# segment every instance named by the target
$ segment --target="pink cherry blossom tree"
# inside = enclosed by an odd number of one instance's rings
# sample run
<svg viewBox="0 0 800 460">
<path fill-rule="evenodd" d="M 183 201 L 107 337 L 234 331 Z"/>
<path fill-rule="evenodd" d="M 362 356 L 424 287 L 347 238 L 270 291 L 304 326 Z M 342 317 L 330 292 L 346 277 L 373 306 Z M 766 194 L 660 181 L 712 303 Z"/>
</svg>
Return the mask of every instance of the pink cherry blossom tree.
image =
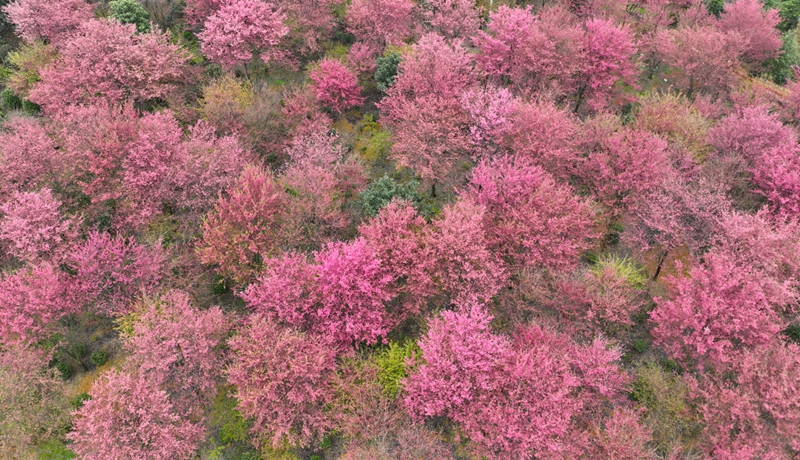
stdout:
<svg viewBox="0 0 800 460">
<path fill-rule="evenodd" d="M 185 414 L 176 410 L 170 401 L 167 393 L 142 376 L 114 370 L 106 373 L 93 385 L 89 393 L 91 397 L 75 415 L 73 429 L 67 436 L 72 440 L 71 449 L 82 458 L 94 460 L 113 458 L 151 458 L 155 460 L 178 459 L 187 459 L 191 457 L 204 439 L 205 429 L 202 424 L 189 420 Z"/>
<path fill-rule="evenodd" d="M 782 45 L 780 34 L 776 27 L 781 20 L 776 9 L 765 9 L 763 4 L 756 0 L 739 0 L 725 6 L 724 11 L 717 22 L 718 27 L 725 32 L 735 32 L 745 39 L 746 45 L 742 55 L 743 59 L 757 64 L 771 58 L 777 57 Z"/>
<path fill-rule="evenodd" d="M 319 103 L 330 108 L 335 112 L 340 113 L 345 110 L 362 104 L 365 98 L 361 96 L 361 90 L 358 84 L 358 79 L 356 75 L 339 61 L 334 59 L 323 59 L 318 66 L 311 71 L 309 76 L 312 81 L 311 86 Z"/>
<path fill-rule="evenodd" d="M 38 39 L 45 40 L 51 43 L 59 43 L 64 41 L 83 23 L 93 18 L 92 6 L 84 0 L 17 0 L 3 7 L 3 12 L 14 25 L 16 34 L 26 41 L 31 43 Z"/>
<path fill-rule="evenodd" d="M 442 217 L 434 223 L 435 231 L 430 234 L 429 243 L 436 261 L 435 274 L 442 289 L 449 294 L 454 303 L 458 305 L 476 301 L 487 302 L 500 291 L 507 281 L 508 272 L 501 258 L 490 250 L 490 241 L 484 226 L 486 208 L 468 200 L 462 200 L 444 209 Z"/>
<path fill-rule="evenodd" d="M 359 227 L 359 232 L 374 251 L 392 278 L 390 287 L 399 304 L 397 313 L 402 318 L 407 315 L 412 315 L 420 312 L 427 299 L 435 295 L 438 291 L 433 275 L 436 269 L 436 265 L 431 246 L 428 243 L 432 228 L 417 212 L 409 202 L 394 200 L 379 211 L 378 216 Z"/>
<path fill-rule="evenodd" d="M 27 262 L 33 262 L 44 260 L 60 261 L 76 235 L 74 219 L 64 217 L 60 211 L 61 202 L 54 197 L 48 188 L 40 192 L 22 193 L 15 193 L 8 202 L 0 206 L 0 210 L 4 215 L 0 223 L 0 239 L 6 243 L 9 253 L 21 260 Z"/>
<path fill-rule="evenodd" d="M 662 344 L 673 357 L 701 364 L 708 362 L 725 364 L 734 361 L 746 348 L 773 343 L 784 326 L 784 322 L 777 312 L 784 305 L 773 305 L 774 300 L 764 288 L 761 274 L 742 265 L 738 265 L 726 254 L 709 253 L 705 257 L 705 263 L 691 268 L 690 277 L 674 279 L 670 298 L 656 298 L 657 308 L 650 314 L 655 326 L 652 333 L 657 343 Z"/>
<path fill-rule="evenodd" d="M 72 291 L 81 303 L 99 312 L 111 315 L 120 315 L 130 312 L 131 302 L 137 295 L 153 291 L 160 280 L 164 257 L 160 246 L 148 247 L 140 245 L 134 241 L 120 236 L 113 237 L 107 233 L 91 232 L 85 241 L 76 245 L 66 259 L 66 264 L 76 273 L 70 282 Z"/>
<path fill-rule="evenodd" d="M 217 386 L 222 380 L 223 356 L 221 346 L 231 325 L 230 321 L 218 306 L 203 311 L 191 305 L 187 294 L 179 291 L 171 291 L 157 298 L 146 299 L 136 311 L 136 320 L 129 335 L 125 339 L 125 347 L 132 353 L 126 365 L 167 393 L 174 408 L 182 413 L 202 415 L 206 405 L 213 399 Z"/>
<path fill-rule="evenodd" d="M 257 438 L 256 443 L 264 442 L 277 446 L 285 442 L 295 445 L 304 446 L 321 439 L 324 434 L 333 427 L 332 419 L 325 411 L 326 406 L 332 402 L 334 395 L 332 380 L 336 369 L 335 350 L 324 337 L 312 338 L 293 329 L 279 326 L 262 315 L 256 314 L 250 317 L 242 330 L 229 342 L 233 355 L 233 362 L 228 371 L 228 381 L 236 387 L 239 411 L 246 417 L 253 420 L 252 432 Z"/>
<path fill-rule="evenodd" d="M 47 264 L 29 267 L 25 267 L 13 273 L 6 273 L 0 281 L 0 329 L 0 342 L 5 344 L 25 342 L 33 343 L 44 338 L 53 331 L 54 322 L 67 314 L 76 312 L 79 308 L 72 300 L 66 279 L 57 267 Z"/>
<path fill-rule="evenodd" d="M 91 20 L 82 23 L 69 40 L 63 44 L 58 58 L 48 66 L 41 70 L 41 81 L 30 91 L 30 100 L 42 106 L 46 112 L 55 113 L 69 105 L 95 101 L 99 99 L 111 102 L 121 102 L 129 99 L 139 102 L 165 97 L 192 78 L 186 65 L 190 55 L 178 46 L 169 43 L 166 35 L 150 33 L 146 34 L 135 34 L 135 25 L 103 20 Z"/>
<path fill-rule="evenodd" d="M 217 265 L 219 273 L 236 281 L 243 281 L 249 278 L 258 267 L 258 258 L 269 255 L 277 250 L 277 237 L 286 200 L 283 192 L 270 174 L 255 167 L 246 169 L 226 197 L 221 195 L 214 210 L 208 215 L 203 227 L 203 236 L 198 248 L 200 257 L 204 263 Z"/>
<path fill-rule="evenodd" d="M 557 184 L 552 177 L 528 158 L 503 156 L 479 164 L 472 172 L 469 188 L 464 192 L 463 196 L 486 208 L 483 225 L 493 252 L 501 254 L 509 265 L 519 269 L 530 266 L 560 269 L 573 267 L 578 261 L 579 254 L 589 248 L 591 239 L 594 235 L 594 215 L 587 201 L 578 198 L 568 187 Z"/>
<path fill-rule="evenodd" d="M 301 329 L 317 336 L 324 336 L 343 347 L 361 341 L 373 343 L 386 336 L 394 325 L 387 314 L 385 304 L 393 297 L 388 285 L 392 279 L 365 240 L 360 238 L 351 243 L 331 242 L 322 250 L 315 253 L 314 264 L 310 264 L 301 254 L 288 254 L 279 259 L 267 262 L 267 268 L 257 281 L 249 286 L 242 295 L 250 308 L 275 320 Z"/>
<path fill-rule="evenodd" d="M 399 45 L 412 34 L 414 2 L 407 0 L 354 0 L 347 6 L 346 15 L 348 30 L 360 41 L 366 43 L 369 47 L 379 51 L 387 44 L 394 45 Z"/>
<path fill-rule="evenodd" d="M 220 8 L 204 21 L 204 30 L 198 35 L 203 53 L 211 60 L 229 69 L 248 63 L 256 56 L 268 63 L 282 39 L 290 30 L 283 24 L 286 18 L 283 12 L 273 4 L 262 0 L 228 0 L 222 2 Z"/>
<path fill-rule="evenodd" d="M 469 0 L 428 0 L 424 5 L 424 9 L 423 16 L 430 26 L 438 33 L 448 38 L 465 38 L 472 37 L 477 31 L 481 23 L 479 13 L 473 1 Z"/>
</svg>

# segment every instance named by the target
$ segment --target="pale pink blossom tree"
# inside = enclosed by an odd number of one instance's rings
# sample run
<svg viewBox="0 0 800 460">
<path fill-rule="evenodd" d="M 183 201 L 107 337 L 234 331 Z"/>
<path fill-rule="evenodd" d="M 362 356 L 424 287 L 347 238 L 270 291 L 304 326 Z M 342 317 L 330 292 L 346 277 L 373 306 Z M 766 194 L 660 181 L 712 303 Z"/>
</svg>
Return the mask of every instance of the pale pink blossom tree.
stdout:
<svg viewBox="0 0 800 460">
<path fill-rule="evenodd" d="M 414 3 L 410 0 L 354 0 L 347 6 L 346 17 L 348 29 L 360 41 L 366 43 L 369 47 L 379 51 L 386 45 L 401 45 L 404 39 L 412 36 Z"/>
<path fill-rule="evenodd" d="M 77 412 L 73 424 L 73 431 L 67 435 L 72 441 L 70 448 L 83 459 L 96 460 L 114 458 L 148 458 L 156 460 L 189 459 L 204 440 L 205 430 L 202 424 L 188 420 L 187 414 L 177 411 L 171 402 L 167 393 L 142 376 L 114 370 L 106 373 L 94 383 L 89 393 L 91 397 Z"/>
<path fill-rule="evenodd" d="M 41 81 L 34 86 L 30 93 L 30 100 L 42 106 L 47 113 L 56 113 L 68 105 L 90 102 L 100 99 L 115 103 L 123 102 L 128 99 L 139 102 L 165 97 L 191 79 L 187 65 L 189 54 L 176 45 L 170 44 L 166 35 L 150 33 L 146 34 L 136 34 L 135 25 L 103 20 L 91 20 L 82 23 L 69 40 L 64 43 L 57 59 L 41 71 Z"/>
<path fill-rule="evenodd" d="M 233 355 L 233 362 L 228 371 L 228 382 L 236 387 L 236 396 L 239 401 L 238 410 L 246 417 L 253 420 L 252 432 L 257 438 L 256 443 L 266 442 L 277 447 L 284 442 L 294 445 L 305 446 L 320 440 L 327 431 L 333 428 L 333 420 L 324 410 L 334 399 L 333 377 L 336 371 L 336 359 L 335 348 L 323 337 L 312 338 L 293 329 L 279 326 L 262 315 L 251 315 L 242 331 L 229 342 Z"/>
<path fill-rule="evenodd" d="M 276 48 L 290 31 L 284 23 L 286 18 L 283 12 L 273 4 L 262 0 L 227 0 L 221 3 L 221 7 L 205 20 L 204 29 L 198 36 L 203 53 L 211 60 L 229 69 L 248 63 L 256 56 L 269 63 Z"/>
<path fill-rule="evenodd" d="M 0 240 L 5 242 L 10 254 L 25 262 L 35 262 L 42 260 L 60 261 L 77 233 L 75 229 L 76 224 L 75 219 L 63 216 L 60 210 L 62 203 L 54 197 L 49 189 L 45 189 L 39 192 L 23 193 L 15 193 L 8 202 L 0 206 L 3 216 L 0 222 Z"/>
<path fill-rule="evenodd" d="M 222 371 L 224 360 L 221 346 L 231 325 L 230 320 L 219 307 L 201 310 L 191 305 L 187 294 L 180 291 L 171 291 L 159 297 L 144 300 L 135 313 L 136 320 L 129 335 L 125 337 L 125 347 L 131 354 L 126 365 L 167 393 L 174 408 L 180 412 L 200 416 L 216 394 L 217 385 L 223 381 Z"/>
<path fill-rule="evenodd" d="M 518 269 L 535 266 L 559 270 L 575 266 L 581 253 L 589 248 L 594 234 L 594 214 L 588 202 L 577 197 L 569 187 L 557 184 L 552 177 L 530 159 L 523 157 L 502 156 L 481 163 L 472 171 L 469 186 L 462 196 L 486 208 L 483 225 L 488 238 L 489 246 L 494 253 L 501 254 L 508 264 Z"/>
<path fill-rule="evenodd" d="M 335 59 L 324 59 L 310 72 L 311 86 L 319 103 L 338 113 L 350 108 L 361 105 L 364 101 L 358 82 L 357 76 L 339 61 Z"/>
<path fill-rule="evenodd" d="M 46 40 L 51 43 L 58 43 L 63 42 L 84 22 L 93 18 L 92 6 L 84 0 L 16 0 L 3 8 L 3 12 L 14 25 L 16 34 L 26 41 L 31 43 L 38 39 Z"/>
</svg>

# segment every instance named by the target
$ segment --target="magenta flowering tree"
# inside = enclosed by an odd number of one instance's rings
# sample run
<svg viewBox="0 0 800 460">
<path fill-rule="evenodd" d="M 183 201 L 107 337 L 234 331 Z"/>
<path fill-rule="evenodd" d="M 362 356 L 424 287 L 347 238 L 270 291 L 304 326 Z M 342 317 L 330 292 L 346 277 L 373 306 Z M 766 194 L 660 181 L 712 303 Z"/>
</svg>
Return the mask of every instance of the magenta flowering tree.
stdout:
<svg viewBox="0 0 800 460">
<path fill-rule="evenodd" d="M 339 61 L 334 59 L 323 59 L 318 66 L 311 71 L 309 76 L 312 81 L 311 86 L 318 101 L 324 106 L 329 107 L 335 112 L 340 113 L 345 110 L 362 104 L 365 98 L 361 96 L 361 90 L 358 84 L 357 76 Z"/>
<path fill-rule="evenodd" d="M 213 399 L 218 384 L 223 380 L 222 369 L 224 361 L 221 346 L 231 326 L 230 320 L 219 307 L 201 310 L 191 305 L 187 294 L 180 291 L 171 291 L 159 297 L 145 300 L 137 310 L 131 333 L 125 339 L 125 347 L 132 353 L 125 365 L 135 369 L 139 375 L 167 393 L 174 408 L 182 413 L 202 415 L 206 405 Z"/>
<path fill-rule="evenodd" d="M 68 105 L 104 100 L 113 103 L 119 103 L 129 99 L 139 102 L 166 97 L 178 87 L 191 79 L 187 66 L 189 55 L 178 46 L 169 43 L 165 34 L 136 34 L 134 24 L 122 24 L 116 21 L 91 20 L 83 23 L 63 45 L 57 59 L 41 71 L 41 81 L 34 86 L 30 93 L 30 100 L 42 106 L 46 112 L 56 113 Z"/>
<path fill-rule="evenodd" d="M 73 248 L 65 262 L 75 273 L 70 281 L 70 288 L 80 303 L 102 313 L 114 316 L 128 313 L 131 307 L 130 303 L 137 296 L 154 290 L 160 280 L 164 257 L 160 246 L 148 247 L 140 245 L 134 241 L 120 236 L 113 237 L 107 233 L 91 232 L 85 241 L 78 244 Z"/>
<path fill-rule="evenodd" d="M 70 165 L 71 153 L 58 150 L 55 142 L 49 135 L 42 123 L 36 119 L 19 117 L 7 120 L 3 126 L 4 130 L 0 135 L 0 172 L 2 188 L 2 200 L 5 201 L 13 191 L 21 191 L 28 192 L 33 191 L 44 185 L 52 183 L 63 183 L 66 173 L 75 165 Z"/>
<path fill-rule="evenodd" d="M 285 442 L 295 445 L 305 446 L 320 440 L 325 433 L 333 427 L 333 421 L 324 410 L 334 399 L 334 389 L 332 382 L 336 369 L 336 360 L 335 348 L 323 337 L 312 338 L 296 330 L 279 326 L 262 315 L 256 314 L 250 317 L 241 332 L 229 341 L 234 360 L 228 371 L 228 382 L 235 386 L 239 403 L 238 410 L 246 417 L 253 420 L 252 432 L 257 438 L 257 443 L 265 442 L 277 447 Z"/>
<path fill-rule="evenodd" d="M 746 50 L 746 41 L 738 33 L 725 33 L 711 26 L 700 26 L 660 30 L 655 41 L 657 54 L 671 67 L 675 68 L 676 72 L 671 72 L 667 79 L 687 93 L 690 97 L 698 91 L 714 95 L 728 93 L 737 81 L 737 70 L 740 66 L 739 59 Z"/>
<path fill-rule="evenodd" d="M 776 213 L 785 216 L 795 218 L 800 215 L 800 173 L 798 169 L 800 165 L 800 149 L 795 147 L 786 149 L 775 148 L 766 153 L 757 160 L 753 173 L 753 181 L 758 188 L 757 193 L 763 195 L 768 200 L 770 208 Z"/>
<path fill-rule="evenodd" d="M 276 5 L 262 0 L 226 0 L 217 11 L 205 20 L 204 29 L 198 36 L 203 53 L 211 60 L 229 69 L 248 63 L 255 57 L 259 57 L 265 62 L 269 62 L 281 40 L 289 33 L 288 27 L 284 25 L 285 15 Z"/>
<path fill-rule="evenodd" d="M 113 458 L 150 458 L 155 460 L 186 459 L 191 457 L 204 439 L 205 429 L 202 424 L 188 420 L 187 414 L 177 411 L 170 401 L 167 393 L 142 376 L 114 370 L 104 374 L 92 387 L 89 393 L 91 398 L 77 411 L 72 430 L 67 436 L 72 440 L 71 449 L 82 458 L 94 460 Z"/>
<path fill-rule="evenodd" d="M 447 38 L 460 38 L 464 39 L 474 36 L 481 24 L 479 13 L 474 1 L 468 0 L 427 0 L 424 5 L 423 17 L 433 30 Z"/>
<path fill-rule="evenodd" d="M 733 32 L 738 34 L 744 39 L 746 44 L 741 57 L 745 60 L 757 64 L 762 63 L 768 59 L 777 57 L 782 45 L 780 33 L 776 27 L 781 20 L 776 9 L 766 9 L 762 3 L 756 0 L 738 0 L 725 6 L 724 11 L 717 22 L 719 29 L 725 32 Z"/>
<path fill-rule="evenodd" d="M 486 208 L 483 225 L 492 251 L 502 255 L 508 264 L 518 269 L 529 267 L 541 267 L 553 269 L 564 269 L 572 267 L 578 262 L 579 255 L 590 247 L 591 239 L 594 235 L 594 215 L 587 201 L 580 199 L 566 186 L 557 184 L 552 177 L 530 159 L 523 157 L 502 156 L 480 163 L 472 172 L 469 186 L 462 196 Z"/>
<path fill-rule="evenodd" d="M 800 371 L 798 356 L 800 349 L 796 344 L 776 343 L 770 346 L 756 348 L 745 353 L 732 365 L 717 373 L 707 373 L 698 378 L 689 380 L 692 395 L 705 425 L 703 433 L 703 449 L 706 455 L 718 458 L 780 458 L 797 449 L 800 444 L 800 431 L 797 426 L 800 421 L 800 400 L 794 388 Z"/>
<path fill-rule="evenodd" d="M 420 342 L 423 363 L 413 370 L 403 384 L 406 391 L 404 403 L 412 415 L 419 419 L 435 416 L 445 416 L 453 420 L 475 445 L 476 452 L 491 458 L 521 458 L 559 452 L 564 449 L 565 436 L 572 428 L 573 418 L 593 409 L 602 399 L 615 397 L 626 382 L 613 362 L 621 356 L 617 350 L 607 350 L 604 343 L 596 342 L 586 347 L 576 346 L 568 337 L 550 332 L 535 325 L 521 328 L 511 339 L 494 334 L 488 326 L 491 319 L 482 306 L 471 305 L 454 312 L 446 311 L 430 322 L 429 330 Z"/>
<path fill-rule="evenodd" d="M 402 317 L 419 313 L 427 300 L 438 292 L 433 276 L 437 266 L 433 257 L 433 250 L 428 243 L 432 228 L 409 202 L 394 200 L 380 210 L 375 218 L 359 227 L 359 232 L 373 250 L 392 278 L 390 288 L 399 302 L 398 315 Z"/>
<path fill-rule="evenodd" d="M 61 260 L 72 241 L 76 236 L 74 219 L 64 217 L 60 211 L 61 203 L 52 194 L 48 188 L 38 192 L 24 193 L 15 193 L 8 202 L 0 206 L 3 216 L 0 222 L 0 240 L 4 241 L 10 254 L 25 262 L 36 262 L 40 260 L 51 260 L 57 262 Z"/>
<path fill-rule="evenodd" d="M 508 271 L 499 255 L 490 250 L 490 240 L 484 225 L 487 212 L 486 208 L 469 200 L 461 200 L 443 210 L 443 216 L 434 223 L 435 231 L 430 233 L 429 244 L 433 252 L 436 263 L 434 272 L 442 290 L 449 294 L 454 304 L 461 305 L 476 301 L 487 302 L 502 289 L 508 279 Z"/>
<path fill-rule="evenodd" d="M 237 281 L 243 281 L 249 278 L 257 267 L 257 258 L 267 256 L 276 251 L 281 218 L 286 202 L 283 192 L 270 174 L 260 169 L 252 167 L 245 170 L 226 196 L 220 196 L 215 208 L 207 217 L 203 227 L 203 237 L 198 249 L 202 262 L 209 264 L 216 264 L 220 274 Z"/>
<path fill-rule="evenodd" d="M 302 255 L 290 253 L 277 260 L 268 261 L 266 269 L 256 282 L 247 287 L 242 296 L 250 308 L 279 322 L 296 327 L 320 337 L 326 337 L 341 346 L 346 346 L 356 342 L 374 343 L 387 335 L 394 325 L 386 311 L 385 303 L 392 299 L 392 293 L 388 286 L 392 278 L 362 237 L 350 243 L 330 243 L 314 254 L 314 264 L 309 263 Z"/>
<path fill-rule="evenodd" d="M 464 90 L 476 83 L 476 75 L 467 51 L 462 46 L 449 44 L 440 35 L 426 34 L 417 43 L 399 66 L 397 79 L 379 106 L 385 117 L 385 123 L 395 134 L 395 142 L 392 148 L 392 155 L 400 166 L 410 167 L 423 178 L 432 182 L 443 181 L 454 164 L 468 157 L 471 145 L 468 133 L 469 118 L 461 106 L 460 99 Z"/>
<path fill-rule="evenodd" d="M 582 69 L 583 47 L 585 32 L 574 15 L 559 7 L 542 8 L 535 17 L 529 8 L 512 8 L 502 4 L 497 10 L 491 13 L 486 32 L 480 31 L 472 38 L 480 52 L 476 59 L 482 70 L 491 76 L 509 83 L 516 92 L 528 94 L 541 90 L 559 95 L 570 93 L 574 88 L 574 75 Z"/>
<path fill-rule="evenodd" d="M 16 34 L 29 43 L 38 39 L 45 40 L 51 43 L 57 43 L 62 42 L 84 22 L 93 18 L 92 5 L 83 0 L 16 0 L 3 8 L 3 12 L 14 25 Z"/>
<path fill-rule="evenodd" d="M 619 27 L 609 20 L 599 19 L 591 19 L 585 24 L 586 30 L 583 42 L 583 50 L 585 57 L 581 74 L 578 78 L 578 94 L 575 108 L 575 112 L 579 111 L 581 105 L 585 100 L 591 108 L 595 110 L 608 107 L 615 101 L 611 100 L 621 92 L 617 87 L 621 85 L 634 86 L 636 82 L 637 71 L 634 55 L 637 51 L 633 33 L 628 26 Z"/>
<path fill-rule="evenodd" d="M 520 103 L 516 111 L 511 118 L 502 139 L 502 145 L 513 152 L 518 156 L 529 158 L 559 180 L 567 180 L 575 171 L 575 165 L 578 160 L 577 144 L 579 129 L 577 118 L 566 111 L 558 108 L 553 104 L 545 102 L 532 102 L 530 103 Z"/>
<path fill-rule="evenodd" d="M 638 199 L 649 192 L 653 192 L 670 171 L 670 167 L 666 142 L 658 136 L 645 131 L 623 128 L 607 137 L 601 134 L 597 148 L 590 148 L 588 155 L 583 161 L 579 175 L 598 201 L 609 209 L 612 214 L 630 209 L 635 206 Z"/>
<path fill-rule="evenodd" d="M 374 51 L 380 51 L 386 45 L 401 45 L 404 39 L 412 35 L 414 3 L 410 0 L 354 0 L 347 6 L 346 15 L 348 29 L 358 40 L 366 44 Z"/>
<path fill-rule="evenodd" d="M 772 303 L 779 300 L 770 295 L 762 282 L 762 274 L 743 265 L 739 265 L 726 254 L 710 253 L 705 256 L 705 263 L 691 268 L 690 277 L 674 279 L 671 297 L 656 299 L 657 307 L 650 313 L 655 326 L 651 335 L 674 357 L 696 363 L 726 364 L 736 360 L 743 351 L 750 347 L 770 344 L 779 339 L 777 335 L 785 326 L 783 319 L 778 315 L 778 310 L 785 306 Z"/>
<path fill-rule="evenodd" d="M 79 310 L 79 306 L 73 302 L 67 281 L 58 268 L 48 264 L 44 264 L 28 268 L 23 268 L 13 273 L 4 274 L 0 283 L 0 343 L 4 344 L 25 342 L 34 343 L 46 337 L 48 332 L 53 332 L 53 323 L 65 315 Z"/>
</svg>

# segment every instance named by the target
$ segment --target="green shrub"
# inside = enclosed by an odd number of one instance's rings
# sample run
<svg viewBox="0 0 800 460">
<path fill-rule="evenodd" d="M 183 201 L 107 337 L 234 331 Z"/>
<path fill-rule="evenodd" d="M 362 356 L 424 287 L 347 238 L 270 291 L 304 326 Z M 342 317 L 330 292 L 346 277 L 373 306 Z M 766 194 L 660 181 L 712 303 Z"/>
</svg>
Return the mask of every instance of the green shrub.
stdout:
<svg viewBox="0 0 800 460">
<path fill-rule="evenodd" d="M 783 0 L 778 7 L 780 16 L 783 20 L 777 26 L 781 31 L 789 32 L 796 28 L 798 24 L 798 20 L 800 17 L 800 0 Z"/>
<path fill-rule="evenodd" d="M 150 32 L 150 18 L 148 13 L 136 0 L 112 0 L 109 5 L 109 16 L 124 24 L 134 24 L 138 33 L 142 34 Z"/>
<path fill-rule="evenodd" d="M 644 339 L 635 339 L 632 345 L 633 349 L 639 353 L 642 353 L 648 349 L 649 345 L 648 341 Z"/>
<path fill-rule="evenodd" d="M 419 183 L 415 181 L 409 181 L 402 184 L 387 176 L 383 176 L 369 184 L 367 188 L 359 194 L 358 201 L 366 216 L 373 217 L 394 198 L 408 200 L 417 205 L 422 200 L 417 190 Z"/>
<path fill-rule="evenodd" d="M 410 357 L 419 350 L 416 344 L 412 341 L 408 341 L 403 344 L 399 344 L 395 342 L 390 342 L 389 346 L 375 354 L 373 359 L 378 369 L 378 381 L 389 396 L 395 397 L 400 389 L 400 381 L 407 377 L 406 366 L 406 359 Z"/>
<path fill-rule="evenodd" d="M 29 115 L 36 115 L 40 113 L 41 109 L 39 105 L 32 102 L 26 99 L 22 100 L 22 108 L 25 113 Z"/>
<path fill-rule="evenodd" d="M 91 399 L 91 397 L 88 393 L 84 392 L 79 394 L 73 398 L 70 399 L 70 404 L 76 409 L 80 409 L 87 400 Z"/>
<path fill-rule="evenodd" d="M 724 10 L 725 0 L 706 0 L 705 3 L 708 13 L 718 17 L 721 15 Z"/>
<path fill-rule="evenodd" d="M 663 369 L 658 365 L 651 362 L 643 365 L 636 370 L 632 388 L 631 397 L 646 409 L 644 420 L 653 433 L 652 438 L 654 445 L 661 454 L 670 451 L 677 445 L 690 445 L 699 433 L 699 426 L 697 422 L 691 415 L 687 399 L 689 395 L 688 389 L 680 377 Z"/>
<path fill-rule="evenodd" d="M 11 88 L 5 88 L 0 95 L 2 98 L 3 105 L 8 109 L 17 109 L 21 108 L 22 104 L 22 100 L 17 96 Z"/>
<path fill-rule="evenodd" d="M 88 349 L 86 345 L 82 343 L 74 343 L 69 346 L 68 350 L 68 354 L 74 358 L 80 360 L 86 357 L 88 353 Z"/>
<path fill-rule="evenodd" d="M 800 344 L 800 324 L 790 324 L 782 333 L 791 341 Z"/>
<path fill-rule="evenodd" d="M 72 377 L 74 371 L 71 366 L 66 363 L 60 361 L 55 364 L 55 367 L 60 374 L 63 380 L 67 380 Z"/>
<path fill-rule="evenodd" d="M 374 76 L 377 88 L 386 93 L 390 87 L 395 83 L 399 65 L 402 59 L 399 53 L 392 51 L 387 53 L 376 60 L 376 70 Z"/>
<path fill-rule="evenodd" d="M 38 460 L 70 460 L 76 458 L 76 454 L 69 450 L 61 440 L 51 439 L 39 446 L 38 451 Z"/>
<path fill-rule="evenodd" d="M 647 277 L 640 269 L 633 260 L 626 257 L 620 257 L 616 255 L 607 255 L 599 258 L 598 262 L 590 269 L 596 274 L 598 274 L 608 267 L 612 267 L 620 278 L 627 280 L 634 288 L 639 289 L 645 288 L 647 281 Z"/>
<path fill-rule="evenodd" d="M 218 428 L 219 437 L 219 441 L 224 445 L 236 442 L 243 442 L 247 440 L 249 430 L 249 426 L 247 422 L 236 409 L 237 401 L 224 392 L 221 392 L 215 399 L 209 416 L 209 420 L 212 426 Z"/>
<path fill-rule="evenodd" d="M 785 84 L 794 77 L 793 67 L 800 65 L 800 45 L 798 44 L 797 31 L 795 28 L 782 34 L 782 38 L 783 44 L 781 48 L 781 55 L 767 62 L 766 66 L 769 70 L 773 81 L 778 84 Z"/>
<path fill-rule="evenodd" d="M 107 362 L 107 356 L 105 352 L 101 351 L 95 351 L 95 352 L 91 354 L 90 359 L 91 362 L 97 367 L 101 366 Z"/>
</svg>

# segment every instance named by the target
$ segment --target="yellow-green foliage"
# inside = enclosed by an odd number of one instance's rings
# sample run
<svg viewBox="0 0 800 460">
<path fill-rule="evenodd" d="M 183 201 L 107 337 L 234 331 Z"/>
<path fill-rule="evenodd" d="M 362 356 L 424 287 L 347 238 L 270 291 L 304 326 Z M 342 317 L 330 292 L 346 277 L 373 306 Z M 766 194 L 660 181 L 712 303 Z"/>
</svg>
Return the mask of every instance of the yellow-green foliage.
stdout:
<svg viewBox="0 0 800 460">
<path fill-rule="evenodd" d="M 615 272 L 618 277 L 627 280 L 635 289 L 643 289 L 647 283 L 647 278 L 643 271 L 640 269 L 632 259 L 625 257 L 620 257 L 616 255 L 604 255 L 591 269 L 595 274 L 599 274 L 609 267 L 613 267 Z"/>
<path fill-rule="evenodd" d="M 216 397 L 209 416 L 209 420 L 211 427 L 218 430 L 218 440 L 224 445 L 236 442 L 243 442 L 247 440 L 249 430 L 249 426 L 247 422 L 236 409 L 237 402 L 236 399 L 230 396 L 228 389 L 223 389 Z"/>
<path fill-rule="evenodd" d="M 391 137 L 390 133 L 382 128 L 379 123 L 374 121 L 374 117 L 366 114 L 361 124 L 362 126 L 355 144 L 355 151 L 359 153 L 361 157 L 370 162 L 374 162 L 378 160 L 383 159 L 388 155 L 391 144 Z"/>
<path fill-rule="evenodd" d="M 646 362 L 635 371 L 635 379 L 632 386 L 632 397 L 647 409 L 644 416 L 645 422 L 652 431 L 652 437 L 655 447 L 662 453 L 672 452 L 679 448 L 687 452 L 693 450 L 699 431 L 699 425 L 690 412 L 687 404 L 688 390 L 685 384 L 678 375 L 666 371 L 656 363 Z"/>
<path fill-rule="evenodd" d="M 407 376 L 406 367 L 406 359 L 412 357 L 413 354 L 419 355 L 419 349 L 415 343 L 410 340 L 402 344 L 394 342 L 390 342 L 388 347 L 375 354 L 373 358 L 378 371 L 377 375 L 378 381 L 388 395 L 394 398 L 397 394 L 400 388 L 400 381 Z"/>
<path fill-rule="evenodd" d="M 8 87 L 12 88 L 17 95 L 21 97 L 27 97 L 32 86 L 34 84 L 40 80 L 40 70 L 51 62 L 56 57 L 56 52 L 54 48 L 41 42 L 34 42 L 34 43 L 22 45 L 19 50 L 9 53 L 8 57 L 8 61 L 14 68 L 8 79 Z"/>
<path fill-rule="evenodd" d="M 199 110 L 201 116 L 206 120 L 219 127 L 232 128 L 237 124 L 241 125 L 245 114 L 254 102 L 254 94 L 249 83 L 237 80 L 233 75 L 227 74 L 212 82 L 203 89 L 203 97 Z"/>
<path fill-rule="evenodd" d="M 704 159 L 710 150 L 710 146 L 706 141 L 711 122 L 687 103 L 683 96 L 670 93 L 653 93 L 640 99 L 640 106 L 633 126 L 664 137 L 672 143 L 684 148 L 690 152 L 698 159 Z"/>
</svg>

